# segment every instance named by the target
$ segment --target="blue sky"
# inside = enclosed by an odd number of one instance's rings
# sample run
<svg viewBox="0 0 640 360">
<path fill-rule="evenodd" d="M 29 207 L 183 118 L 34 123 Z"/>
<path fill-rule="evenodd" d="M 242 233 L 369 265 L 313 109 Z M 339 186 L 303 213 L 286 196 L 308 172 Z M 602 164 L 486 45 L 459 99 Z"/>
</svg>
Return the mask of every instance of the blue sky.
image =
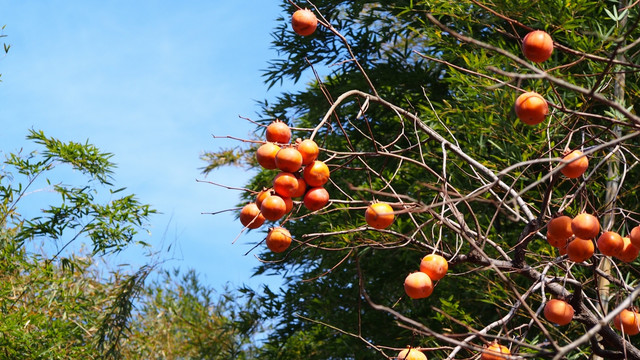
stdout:
<svg viewBox="0 0 640 360">
<path fill-rule="evenodd" d="M 9 54 L 0 59 L 0 71 L 3 81 L 0 85 L 0 150 L 8 152 L 26 145 L 24 138 L 30 128 L 41 130 L 53 137 L 81 142 L 88 140 L 104 151 L 111 152 L 118 167 L 115 174 L 116 183 L 164 213 L 153 217 L 148 241 L 158 247 L 174 241 L 177 259 L 166 265 L 195 268 L 207 283 L 219 289 L 224 283 L 258 285 L 276 279 L 249 278 L 258 261 L 253 255 L 243 256 L 262 235 L 255 231 L 230 244 L 242 228 L 231 212 L 213 216 L 200 214 L 234 207 L 240 194 L 195 181 L 203 178 L 198 169 L 204 165 L 198 158 L 201 151 L 237 145 L 229 140 L 213 140 L 212 134 L 246 137 L 253 127 L 237 115 L 255 118 L 258 107 L 254 101 L 276 96 L 283 89 L 275 87 L 269 92 L 260 75 L 268 60 L 278 56 L 270 48 L 271 32 L 281 11 L 278 2 L 261 0 L 237 2 L 216 0 L 198 1 L 20 1 L 0 0 L 0 25 L 5 24 L 6 42 L 12 45 Z M 238 186 L 244 185 L 251 174 L 236 168 L 223 168 L 212 173 L 207 180 Z"/>
</svg>

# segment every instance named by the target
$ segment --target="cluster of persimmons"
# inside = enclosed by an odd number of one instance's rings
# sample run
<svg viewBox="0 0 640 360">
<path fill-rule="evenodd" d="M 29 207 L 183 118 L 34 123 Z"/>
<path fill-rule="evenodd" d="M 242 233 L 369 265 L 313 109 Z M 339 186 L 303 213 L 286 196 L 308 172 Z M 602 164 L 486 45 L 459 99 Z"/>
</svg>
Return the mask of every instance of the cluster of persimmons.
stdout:
<svg viewBox="0 0 640 360">
<path fill-rule="evenodd" d="M 293 210 L 293 198 L 302 198 L 304 206 L 311 211 L 316 211 L 324 207 L 329 202 L 329 193 L 324 187 L 330 176 L 329 168 L 324 162 L 317 160 L 319 153 L 319 146 L 312 139 L 298 140 L 294 143 L 290 144 L 292 133 L 290 127 L 279 119 L 266 126 L 266 142 L 259 147 L 256 152 L 256 160 L 264 169 L 279 170 L 273 179 L 272 187 L 259 191 L 254 201 L 244 206 L 240 213 L 240 221 L 246 228 L 253 229 L 260 227 L 267 220 L 276 222 Z M 279 226 L 270 229 L 266 239 L 267 247 L 275 252 L 283 252 L 290 246 L 292 239 L 288 230 Z"/>
<path fill-rule="evenodd" d="M 302 198 L 302 204 L 310 211 L 320 210 L 329 203 L 329 194 L 324 187 L 330 177 L 329 167 L 318 159 L 319 147 L 312 139 L 298 140 L 291 144 L 291 129 L 284 122 L 277 120 L 266 127 L 266 141 L 256 150 L 256 159 L 263 168 L 280 170 L 273 180 L 272 187 L 259 192 L 254 202 L 249 203 L 241 210 L 240 221 L 246 228 L 253 229 L 260 227 L 267 220 L 277 222 L 293 209 L 293 199 Z M 583 262 L 592 257 L 595 251 L 594 240 L 597 236 L 597 248 L 601 254 L 614 257 L 625 262 L 630 262 L 637 258 L 640 251 L 640 226 L 633 229 L 629 237 L 623 237 L 611 230 L 600 234 L 600 223 L 596 217 L 587 213 L 581 213 L 573 218 L 563 215 L 553 218 L 547 225 L 547 241 L 570 260 L 576 262 Z M 421 261 L 420 270 L 407 275 L 404 284 L 405 293 L 412 299 L 426 298 L 433 293 L 435 282 L 443 278 L 448 270 L 448 261 L 443 257 L 435 253 L 424 256 Z M 534 92 L 525 92 L 516 99 L 515 110 L 517 117 L 526 125 L 537 125 L 544 121 L 548 113 L 548 102 L 539 94 Z M 524 56 L 529 60 L 538 63 L 546 61 L 553 53 L 553 41 L 546 32 L 537 30 L 524 36 L 522 48 Z M 365 210 L 365 221 L 371 228 L 385 229 L 395 221 L 394 209 L 387 203 L 374 201 Z M 565 325 L 571 322 L 575 309 L 564 299 L 552 299 L 546 302 L 543 313 L 547 320 L 558 325 Z M 559 171 L 567 178 L 579 178 L 589 166 L 588 158 L 578 149 L 565 154 Z M 308 36 L 314 33 L 318 24 L 315 14 L 307 9 L 300 9 L 293 14 L 291 20 L 293 31 L 302 36 Z M 283 252 L 291 245 L 292 237 L 288 230 L 280 225 L 270 229 L 266 238 L 267 247 L 275 252 Z M 623 311 L 615 317 L 614 326 L 626 334 L 633 335 L 640 333 L 640 314 L 633 309 Z M 499 360 L 511 355 L 508 348 L 495 341 L 485 346 L 480 360 Z M 416 360 L 426 360 L 426 356 L 418 348 L 406 348 L 398 354 L 397 359 Z"/>
<path fill-rule="evenodd" d="M 624 237 L 613 231 L 606 231 L 600 234 L 600 223 L 596 217 L 587 213 L 582 213 L 573 218 L 563 215 L 553 218 L 547 225 L 547 240 L 550 245 L 558 249 L 561 255 L 567 255 L 568 259 L 578 263 L 586 261 L 594 255 L 596 248 L 603 255 L 613 257 L 623 262 L 629 263 L 634 261 L 640 253 L 640 226 L 633 228 L 628 237 Z M 633 309 L 625 309 L 614 318 L 614 327 L 629 335 L 634 335 L 640 333 L 640 315 Z M 562 325 L 568 324 L 573 316 L 573 308 L 568 304 L 560 305 L 556 304 L 552 305 L 548 303 L 546 307 L 552 307 L 556 310 L 545 310 L 545 315 L 549 321 Z"/>
<path fill-rule="evenodd" d="M 561 215 L 554 218 L 547 224 L 547 232 L 546 237 L 549 244 L 559 250 L 560 255 L 566 255 L 569 260 L 580 263 L 590 259 L 594 254 L 596 247 L 602 255 L 614 257 L 624 262 L 632 262 L 637 258 L 640 252 L 640 226 L 633 229 L 628 237 L 623 237 L 612 231 L 607 231 L 600 234 L 600 223 L 596 217 L 588 213 L 581 213 L 573 218 L 565 215 Z M 524 123 L 528 125 L 537 125 L 544 121 L 548 113 L 548 103 L 540 94 L 533 92 L 525 92 L 516 99 L 515 110 L 517 117 Z M 528 60 L 538 63 L 546 61 L 551 55 L 553 51 L 553 42 L 550 35 L 543 31 L 537 30 L 531 32 L 524 37 L 522 46 L 523 54 Z M 568 325 L 574 317 L 574 308 L 564 299 L 552 299 L 546 302 L 543 313 L 547 320 L 558 325 Z M 574 150 L 565 154 L 560 172 L 567 178 L 578 178 L 584 174 L 589 164 L 588 158 L 579 150 Z M 640 333 L 640 314 L 633 308 L 624 310 L 614 318 L 614 327 L 626 334 L 633 335 Z M 485 350 L 481 359 L 486 360 L 503 359 L 511 352 L 504 346 L 493 341 Z"/>
<path fill-rule="evenodd" d="M 317 211 L 326 206 L 330 199 L 330 195 L 324 186 L 329 181 L 330 175 L 329 167 L 322 161 L 317 159 L 321 149 L 312 139 L 297 139 L 294 143 L 290 143 L 292 135 L 291 128 L 281 120 L 275 120 L 266 127 L 266 141 L 256 150 L 256 159 L 263 169 L 278 170 L 272 181 L 272 187 L 263 189 L 257 193 L 254 201 L 245 205 L 240 212 L 240 221 L 247 229 L 255 229 L 261 227 L 267 220 L 277 222 L 294 209 L 294 199 L 301 198 L 305 208 L 310 211 Z M 392 208 L 388 203 L 376 202 L 367 207 L 365 214 L 365 220 L 369 226 L 379 229 L 384 229 L 393 223 L 395 216 Z M 277 253 L 283 252 L 288 249 L 292 241 L 291 233 L 281 225 L 270 229 L 266 238 L 266 244 L 269 249 Z"/>
</svg>

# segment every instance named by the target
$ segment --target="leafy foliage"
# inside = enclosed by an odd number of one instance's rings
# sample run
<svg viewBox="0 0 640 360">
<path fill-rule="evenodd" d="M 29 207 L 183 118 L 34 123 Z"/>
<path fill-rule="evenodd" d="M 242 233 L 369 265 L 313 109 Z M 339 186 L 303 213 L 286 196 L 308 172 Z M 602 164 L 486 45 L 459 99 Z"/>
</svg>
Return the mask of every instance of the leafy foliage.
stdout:
<svg viewBox="0 0 640 360">
<path fill-rule="evenodd" d="M 211 289 L 201 284 L 195 272 L 190 270 L 183 274 L 176 270 L 172 272 L 164 271 L 160 279 L 147 286 L 139 302 L 139 310 L 133 320 L 133 329 L 125 344 L 125 359 L 254 359 L 253 339 L 252 335 L 260 329 L 255 301 L 250 296 L 245 302 L 230 292 L 216 293 Z"/>
<path fill-rule="evenodd" d="M 247 152 L 237 148 L 231 149 L 224 149 L 220 151 L 215 152 L 209 151 L 203 153 L 200 158 L 208 164 L 202 168 L 202 173 L 207 174 L 221 166 L 233 165 L 238 166 L 242 166 L 250 156 Z"/>
<path fill-rule="evenodd" d="M 640 351 L 601 322 L 609 311 L 637 299 L 637 272 L 633 266 L 615 260 L 612 273 L 604 269 L 611 260 L 597 253 L 586 264 L 570 264 L 545 242 L 545 225 L 557 212 L 574 216 L 584 211 L 598 215 L 604 227 L 626 234 L 638 224 L 636 185 L 630 180 L 637 176 L 637 131 L 640 121 L 631 106 L 638 97 L 638 7 L 615 2 L 579 1 L 400 1 L 392 2 L 327 0 L 314 2 L 312 6 L 325 25 L 309 38 L 294 35 L 284 17 L 272 36 L 281 58 L 270 61 L 264 79 L 271 87 L 286 80 L 297 81 L 310 68 L 321 75 L 302 91 L 282 94 L 275 102 L 263 104 L 264 124 L 279 117 L 299 130 L 293 137 L 308 138 L 313 133 L 331 170 L 331 206 L 311 215 L 300 207 L 282 222 L 297 239 L 286 254 L 260 253 L 264 261 L 256 273 L 281 272 L 289 286 L 280 292 L 266 291 L 263 300 L 265 316 L 278 318 L 278 325 L 260 350 L 264 358 L 355 359 L 380 358 L 408 345 L 426 347 L 436 358 L 471 357 L 494 338 L 508 344 L 514 354 L 542 357 L 587 358 L 591 356 L 640 358 Z M 416 302 L 405 297 L 400 284 L 408 273 L 416 270 L 421 258 L 430 251 L 442 254 L 450 261 L 451 273 L 437 283 L 433 296 Z M 522 91 L 536 91 L 548 101 L 552 110 L 547 122 L 533 128 L 520 123 L 512 109 L 516 97 Z M 520 41 L 531 29 L 544 29 L 552 35 L 556 46 L 551 60 L 535 66 L 521 58 Z M 544 301 L 552 296 L 569 297 L 579 316 L 560 332 L 540 317 Z M 399 213 L 390 229 L 378 232 L 363 225 L 364 207 L 374 199 L 390 202 Z M 565 150 L 582 148 L 592 161 L 588 173 L 576 181 L 559 176 L 560 158 Z M 251 190 L 268 186 L 274 172 L 264 170 L 247 185 Z M 588 349 L 576 340 L 592 327 L 605 341 L 598 343 L 593 332 Z M 295 5 L 283 1 L 283 13 L 293 13 Z M 609 291 L 597 287 L 607 279 Z"/>
<path fill-rule="evenodd" d="M 135 242 L 136 235 L 155 211 L 145 204 L 140 203 L 133 194 L 117 197 L 126 189 L 114 189 L 110 182 L 114 164 L 109 161 L 111 154 L 105 153 L 88 143 L 63 142 L 32 129 L 27 138 L 45 150 L 27 153 L 8 153 L 0 177 L 0 251 L 2 255 L 0 262 L 0 320 L 2 327 L 0 342 L 0 359 L 66 359 L 70 358 L 103 359 L 122 359 L 120 345 L 123 335 L 127 333 L 135 299 L 152 268 L 145 266 L 131 276 L 119 271 L 105 278 L 96 264 L 94 255 L 118 252 Z M 66 165 L 87 178 L 86 183 L 76 186 L 53 180 L 65 175 L 64 169 Z M 47 191 L 58 194 L 60 203 L 45 204 L 50 198 L 43 196 Z M 91 255 L 84 255 L 83 247 L 88 242 L 94 247 Z M 104 191 L 111 199 L 101 203 Z M 42 241 L 42 249 L 38 249 L 37 239 Z M 40 201 L 32 198 L 43 195 Z M 50 255 L 51 248 L 56 252 Z"/>
<path fill-rule="evenodd" d="M 109 181 L 114 165 L 109 160 L 113 154 L 101 152 L 90 143 L 82 144 L 71 142 L 65 143 L 53 138 L 48 138 L 40 131 L 31 130 L 27 138 L 45 147 L 43 153 L 33 152 L 26 156 L 10 152 L 5 163 L 14 168 L 15 175 L 7 170 L 0 179 L 2 222 L 8 226 L 16 225 L 16 239 L 20 242 L 42 237 L 57 243 L 66 240 L 66 244 L 60 245 L 63 249 L 72 242 L 85 236 L 92 242 L 94 254 L 105 254 L 119 251 L 132 242 L 139 229 L 143 227 L 149 216 L 156 212 L 147 205 L 142 204 L 132 195 L 126 195 L 119 198 L 112 199 L 105 204 L 100 204 L 97 195 L 100 187 L 107 186 L 109 196 L 116 196 L 126 189 L 114 189 Z M 52 191 L 60 196 L 61 203 L 43 209 L 42 214 L 28 219 L 21 218 L 16 212 L 17 203 L 24 197 L 38 190 L 31 189 L 35 184 L 42 184 L 47 187 L 44 191 Z M 48 176 L 55 167 L 64 164 L 69 164 L 72 168 L 89 177 L 89 183 L 77 187 L 60 182 L 55 183 Z M 15 178 L 16 174 L 25 180 L 21 182 Z"/>
</svg>

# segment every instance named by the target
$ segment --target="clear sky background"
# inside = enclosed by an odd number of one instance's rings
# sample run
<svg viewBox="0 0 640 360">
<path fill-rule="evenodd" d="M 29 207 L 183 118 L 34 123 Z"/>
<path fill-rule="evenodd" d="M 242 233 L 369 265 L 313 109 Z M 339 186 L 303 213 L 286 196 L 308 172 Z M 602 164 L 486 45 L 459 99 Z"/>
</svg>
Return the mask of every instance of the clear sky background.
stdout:
<svg viewBox="0 0 640 360">
<path fill-rule="evenodd" d="M 224 284 L 257 286 L 264 282 L 278 283 L 277 278 L 249 278 L 258 261 L 253 254 L 243 256 L 264 235 L 255 231 L 232 242 L 242 228 L 232 212 L 213 216 L 200 214 L 233 207 L 238 203 L 239 193 L 196 182 L 203 178 L 199 170 L 204 164 L 199 158 L 200 152 L 237 145 L 229 140 L 214 140 L 211 134 L 247 137 L 253 126 L 237 116 L 256 117 L 258 107 L 255 101 L 277 96 L 282 88 L 275 87 L 268 92 L 260 73 L 277 54 L 271 48 L 271 32 L 280 13 L 279 2 L 262 0 L 236 1 L 209 0 L 197 1 L 110 1 L 64 0 L 34 1 L 0 0 L 0 25 L 6 25 L 4 41 L 12 45 L 9 54 L 0 59 L 0 71 L 3 81 L 0 85 L 0 149 L 6 153 L 27 145 L 25 138 L 29 129 L 43 130 L 46 134 L 63 140 L 88 141 L 115 155 L 112 159 L 118 166 L 115 173 L 115 182 L 164 214 L 152 217 L 151 238 L 140 238 L 159 248 L 175 243 L 169 256 L 176 256 L 166 267 L 196 268 L 204 282 L 218 289 Z M 234 186 L 243 186 L 251 174 L 241 169 L 227 167 L 213 172 L 205 179 Z"/>
</svg>

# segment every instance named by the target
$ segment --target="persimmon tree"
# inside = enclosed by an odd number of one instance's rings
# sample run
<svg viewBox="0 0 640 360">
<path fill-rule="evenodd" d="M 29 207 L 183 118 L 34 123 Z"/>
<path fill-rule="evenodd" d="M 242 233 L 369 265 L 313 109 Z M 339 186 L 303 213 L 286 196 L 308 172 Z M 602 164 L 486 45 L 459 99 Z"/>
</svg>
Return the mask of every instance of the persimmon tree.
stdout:
<svg viewBox="0 0 640 360">
<path fill-rule="evenodd" d="M 288 286 L 280 291 L 265 290 L 263 316 L 276 318 L 277 324 L 261 349 L 263 357 L 283 359 L 392 358 L 408 346 L 421 349 L 429 358 L 475 358 L 490 349 L 509 349 L 497 358 L 571 358 L 640 359 L 637 339 L 613 326 L 616 315 L 638 303 L 637 253 L 627 240 L 630 255 L 606 255 L 596 246 L 599 235 L 611 231 L 628 238 L 640 221 L 636 183 L 640 118 L 635 113 L 640 53 L 637 2 L 551 1 L 405 1 L 389 2 L 328 0 L 303 3 L 283 2 L 283 17 L 272 42 L 283 58 L 272 60 L 264 76 L 271 86 L 312 73 L 316 80 L 301 91 L 282 94 L 274 103 L 263 103 L 264 119 L 251 119 L 256 125 L 256 138 L 243 140 L 247 147 L 208 153 L 207 173 L 224 162 L 260 167 L 253 156 L 265 140 L 264 129 L 277 118 L 293 128 L 293 138 L 312 139 L 321 147 L 318 158 L 330 168 L 329 203 L 318 210 L 307 210 L 299 200 L 284 218 L 263 223 L 262 230 L 279 225 L 290 231 L 293 243 L 286 251 L 275 253 L 258 244 L 259 257 L 263 262 L 256 273 L 282 273 Z M 421 260 L 430 253 L 447 259 L 449 272 L 435 283 L 428 298 L 411 299 L 402 288 L 406 275 L 420 270 Z M 553 53 L 530 60 L 522 52 L 523 39 L 534 30 L 544 30 L 553 40 Z M 290 14 L 304 6 L 314 11 L 320 25 L 312 35 L 299 36 L 290 29 Z M 394 209 L 394 221 L 389 227 L 375 228 L 365 222 L 365 210 L 374 202 L 385 202 Z M 243 203 L 253 202 L 258 191 L 271 187 L 278 170 L 262 169 L 242 191 Z M 520 108 L 530 100 L 517 98 L 531 92 L 544 113 L 524 119 Z M 563 238 L 547 224 L 566 215 L 571 233 Z M 595 216 L 597 226 L 583 220 L 582 213 Z M 583 152 L 574 160 L 562 160 L 574 150 Z M 570 321 L 564 325 L 569 307 L 574 311 Z M 574 233 L 592 236 L 579 240 Z"/>
</svg>

